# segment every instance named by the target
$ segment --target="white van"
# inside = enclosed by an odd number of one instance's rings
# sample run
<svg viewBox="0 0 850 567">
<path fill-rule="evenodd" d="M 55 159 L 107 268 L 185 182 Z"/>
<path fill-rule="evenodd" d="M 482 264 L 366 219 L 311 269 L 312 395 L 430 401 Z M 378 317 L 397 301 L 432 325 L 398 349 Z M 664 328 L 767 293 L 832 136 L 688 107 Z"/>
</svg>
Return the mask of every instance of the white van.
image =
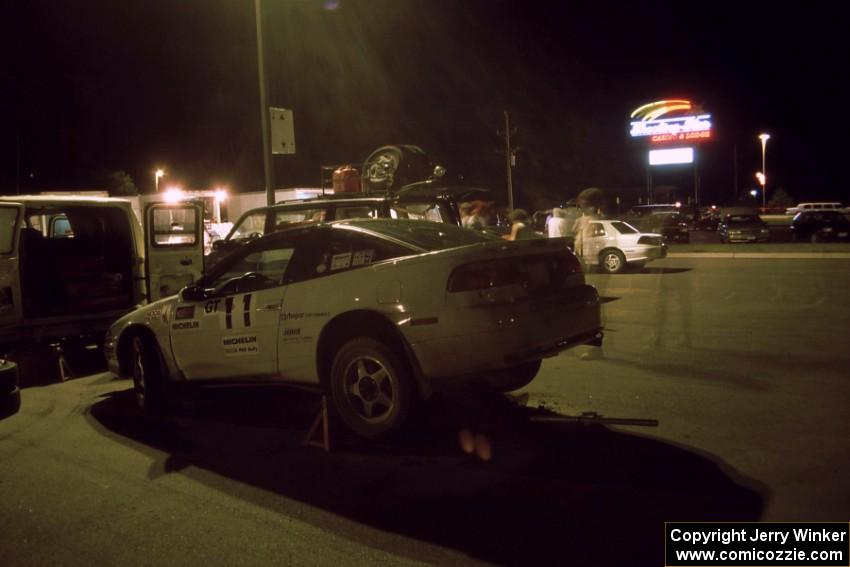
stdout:
<svg viewBox="0 0 850 567">
<path fill-rule="evenodd" d="M 786 209 L 786 215 L 794 215 L 800 212 L 815 211 L 832 211 L 847 212 L 840 202 L 811 202 L 809 203 L 801 203 L 794 207 Z"/>
<path fill-rule="evenodd" d="M 42 195 L 38 196 L 0 196 L 0 356 L 32 343 L 47 344 L 69 338 L 88 336 L 98 340 L 114 320 L 143 303 L 173 294 L 199 278 L 203 269 L 203 215 L 197 203 L 151 204 L 144 210 L 145 221 L 150 230 L 144 232 L 129 200 L 121 198 Z"/>
</svg>

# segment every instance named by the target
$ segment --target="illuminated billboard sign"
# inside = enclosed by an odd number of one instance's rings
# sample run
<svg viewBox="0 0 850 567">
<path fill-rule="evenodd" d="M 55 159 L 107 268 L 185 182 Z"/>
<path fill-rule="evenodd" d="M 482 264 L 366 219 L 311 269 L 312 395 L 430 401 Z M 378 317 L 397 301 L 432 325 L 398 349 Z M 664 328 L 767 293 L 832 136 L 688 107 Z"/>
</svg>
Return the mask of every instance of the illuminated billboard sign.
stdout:
<svg viewBox="0 0 850 567">
<path fill-rule="evenodd" d="M 701 113 L 694 113 L 695 109 L 689 100 L 664 100 L 644 105 L 632 112 L 631 116 L 632 120 L 630 134 L 634 138 L 647 138 L 654 143 L 682 141 L 699 141 L 711 138 L 711 114 Z"/>
<path fill-rule="evenodd" d="M 691 147 L 680 148 L 653 150 L 648 151 L 649 163 L 652 166 L 682 164 L 691 164 L 694 160 L 694 149 Z"/>
</svg>

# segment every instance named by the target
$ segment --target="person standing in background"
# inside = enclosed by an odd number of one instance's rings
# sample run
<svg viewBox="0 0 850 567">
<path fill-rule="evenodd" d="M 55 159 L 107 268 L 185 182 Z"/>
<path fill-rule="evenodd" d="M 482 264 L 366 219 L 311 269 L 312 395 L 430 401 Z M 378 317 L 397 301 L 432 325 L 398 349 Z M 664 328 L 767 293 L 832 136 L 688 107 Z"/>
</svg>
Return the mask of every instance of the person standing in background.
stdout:
<svg viewBox="0 0 850 567">
<path fill-rule="evenodd" d="M 565 237 L 570 235 L 568 224 L 565 211 L 559 207 L 554 207 L 552 210 L 552 216 L 547 224 L 548 237 L 552 238 Z"/>
<path fill-rule="evenodd" d="M 538 238 L 539 237 L 535 232 L 532 226 L 528 213 L 523 209 L 516 209 L 510 214 L 511 226 L 511 232 L 502 236 L 503 239 L 513 241 L 517 240 Z"/>
</svg>

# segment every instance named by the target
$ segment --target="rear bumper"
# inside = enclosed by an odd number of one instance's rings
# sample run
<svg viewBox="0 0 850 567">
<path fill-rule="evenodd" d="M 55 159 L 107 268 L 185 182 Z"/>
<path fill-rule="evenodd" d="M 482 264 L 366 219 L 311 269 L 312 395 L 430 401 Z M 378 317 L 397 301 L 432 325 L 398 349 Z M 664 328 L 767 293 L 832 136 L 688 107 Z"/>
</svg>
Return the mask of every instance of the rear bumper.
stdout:
<svg viewBox="0 0 850 567">
<path fill-rule="evenodd" d="M 546 308 L 526 309 L 523 313 L 516 309 L 513 314 L 501 317 L 490 315 L 488 322 L 489 330 L 453 336 L 441 336 L 410 344 L 424 377 L 431 379 L 458 377 L 508 368 L 526 361 L 555 356 L 560 352 L 581 344 L 593 343 L 599 344 L 601 340 L 601 317 L 600 306 L 595 289 L 587 285 L 593 293 L 571 304 L 550 304 Z M 475 318 L 474 310 L 468 310 L 466 314 Z"/>
</svg>

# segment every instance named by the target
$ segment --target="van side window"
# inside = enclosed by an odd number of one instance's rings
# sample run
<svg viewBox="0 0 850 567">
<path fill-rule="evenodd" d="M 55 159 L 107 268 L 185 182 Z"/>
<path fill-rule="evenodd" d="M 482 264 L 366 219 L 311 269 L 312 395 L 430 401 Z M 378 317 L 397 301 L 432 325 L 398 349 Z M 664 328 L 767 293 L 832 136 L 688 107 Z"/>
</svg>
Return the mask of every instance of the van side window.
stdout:
<svg viewBox="0 0 850 567">
<path fill-rule="evenodd" d="M 379 216 L 377 210 L 372 206 L 340 206 L 335 209 L 335 220 L 353 219 L 360 218 L 376 218 Z"/>
<path fill-rule="evenodd" d="M 235 227 L 229 237 L 229 240 L 239 240 L 254 239 L 264 235 L 265 229 L 266 211 L 261 211 L 245 217 L 241 223 Z"/>
<path fill-rule="evenodd" d="M 73 238 L 74 235 L 72 227 L 69 220 L 66 215 L 59 215 L 51 219 L 50 223 L 51 227 L 50 232 L 50 238 Z"/>
<path fill-rule="evenodd" d="M 18 212 L 17 208 L 7 207 L 0 207 L 0 254 L 7 254 L 12 253 L 13 249 L 14 235 L 14 230 L 17 224 L 17 216 Z"/>
<path fill-rule="evenodd" d="M 276 212 L 274 223 L 275 230 L 279 230 L 289 225 L 314 221 L 319 222 L 325 221 L 327 216 L 327 212 L 325 207 L 314 208 L 308 208 L 280 211 Z"/>
</svg>

